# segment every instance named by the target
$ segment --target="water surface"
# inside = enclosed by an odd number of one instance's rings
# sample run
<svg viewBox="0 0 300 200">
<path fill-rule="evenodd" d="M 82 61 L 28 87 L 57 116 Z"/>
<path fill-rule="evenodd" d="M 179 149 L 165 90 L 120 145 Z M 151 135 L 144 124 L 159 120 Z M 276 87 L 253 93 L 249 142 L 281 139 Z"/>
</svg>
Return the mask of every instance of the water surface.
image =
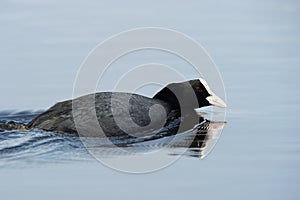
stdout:
<svg viewBox="0 0 300 200">
<path fill-rule="evenodd" d="M 143 199 L 165 198 L 172 199 L 201 198 L 208 199 L 299 199 L 299 186 L 300 146 L 298 116 L 300 111 L 299 74 L 300 30 L 298 26 L 300 6 L 297 1 L 209 1 L 205 2 L 199 1 L 176 3 L 169 1 L 153 1 L 146 3 L 131 1 L 125 3 L 92 1 L 88 4 L 83 1 L 70 3 L 66 1 L 46 1 L 42 4 L 38 1 L 1 1 L 0 16 L 1 43 L 0 52 L 0 87 L 1 91 L 0 110 L 17 109 L 45 109 L 58 101 L 71 98 L 73 82 L 78 67 L 89 51 L 99 42 L 120 31 L 141 26 L 158 26 L 176 29 L 189 35 L 204 45 L 217 64 L 223 77 L 227 94 L 227 123 L 213 151 L 203 160 L 198 157 L 184 156 L 171 166 L 158 172 L 138 176 L 116 172 L 94 160 L 80 145 L 76 138 L 67 139 L 58 135 L 45 135 L 38 132 L 29 133 L 28 137 L 17 142 L 32 145 L 31 139 L 39 141 L 35 146 L 13 158 L 6 153 L 0 155 L 0 187 L 1 197 L 7 199 L 84 199 L 118 199 L 122 198 Z M 48 152 L 39 151 L 39 142 L 45 147 L 49 144 Z M 11 137 L 18 138 L 24 132 L 12 132 Z M 191 73 L 187 76 L 193 77 Z"/>
</svg>

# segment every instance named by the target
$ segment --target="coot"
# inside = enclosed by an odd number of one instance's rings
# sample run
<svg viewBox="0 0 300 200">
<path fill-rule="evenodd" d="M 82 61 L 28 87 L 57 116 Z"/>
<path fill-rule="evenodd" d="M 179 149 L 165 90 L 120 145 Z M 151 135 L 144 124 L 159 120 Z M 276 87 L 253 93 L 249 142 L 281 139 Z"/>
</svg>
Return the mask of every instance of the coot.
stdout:
<svg viewBox="0 0 300 200">
<path fill-rule="evenodd" d="M 90 123 L 94 107 L 98 124 L 102 127 L 100 132 L 108 136 L 116 136 L 126 134 L 136 134 L 151 130 L 156 130 L 164 126 L 168 121 L 169 114 L 175 112 L 179 116 L 184 113 L 195 112 L 193 109 L 212 105 L 222 107 L 226 107 L 225 102 L 215 95 L 211 90 L 205 80 L 199 79 L 178 83 L 173 83 L 166 86 L 151 98 L 140 95 L 120 92 L 101 92 L 87 95 L 71 100 L 60 102 L 55 105 L 36 117 L 28 124 L 28 128 L 33 128 L 64 133 L 78 133 L 78 126 L 80 129 L 80 136 L 83 132 L 85 136 L 98 136 L 99 128 Z M 76 102 L 76 107 L 74 110 L 74 102 Z M 92 98 L 94 101 L 90 102 Z M 76 127 L 74 122 L 76 122 Z"/>
</svg>

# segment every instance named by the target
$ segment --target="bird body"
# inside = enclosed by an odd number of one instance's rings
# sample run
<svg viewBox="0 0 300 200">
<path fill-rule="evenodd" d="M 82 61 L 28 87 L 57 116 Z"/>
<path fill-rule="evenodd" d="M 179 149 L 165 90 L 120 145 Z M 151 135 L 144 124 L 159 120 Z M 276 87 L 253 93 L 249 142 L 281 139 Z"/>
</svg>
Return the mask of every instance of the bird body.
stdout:
<svg viewBox="0 0 300 200">
<path fill-rule="evenodd" d="M 72 100 L 63 101 L 56 104 L 36 117 L 28 124 L 28 128 L 35 128 L 49 131 L 53 131 L 65 133 L 78 133 L 78 130 L 86 136 L 98 136 L 99 131 L 106 136 L 116 136 L 126 134 L 137 134 L 135 136 L 146 131 L 153 130 L 158 130 L 164 127 L 168 121 L 168 116 L 170 112 L 176 110 L 179 116 L 184 113 L 193 112 L 195 108 L 212 105 L 225 107 L 226 105 L 223 101 L 212 93 L 207 84 L 203 79 L 198 79 L 180 83 L 173 83 L 166 86 L 151 98 L 140 95 L 120 92 L 101 92 L 93 94 L 89 94 Z"/>
</svg>

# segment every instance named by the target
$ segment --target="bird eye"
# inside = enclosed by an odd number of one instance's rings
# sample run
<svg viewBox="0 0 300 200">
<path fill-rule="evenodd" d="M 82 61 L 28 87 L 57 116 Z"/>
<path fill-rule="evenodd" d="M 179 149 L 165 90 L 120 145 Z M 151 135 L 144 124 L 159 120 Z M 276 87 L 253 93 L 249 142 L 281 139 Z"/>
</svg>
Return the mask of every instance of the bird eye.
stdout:
<svg viewBox="0 0 300 200">
<path fill-rule="evenodd" d="M 201 91 L 202 93 L 202 88 L 198 87 L 196 87 L 195 90 L 200 93 Z"/>
</svg>

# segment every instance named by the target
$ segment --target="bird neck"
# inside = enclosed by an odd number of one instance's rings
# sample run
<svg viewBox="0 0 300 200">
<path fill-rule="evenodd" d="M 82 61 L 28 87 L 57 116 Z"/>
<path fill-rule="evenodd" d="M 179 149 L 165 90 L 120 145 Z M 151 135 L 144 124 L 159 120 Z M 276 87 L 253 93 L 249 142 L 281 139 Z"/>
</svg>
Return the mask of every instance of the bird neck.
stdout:
<svg viewBox="0 0 300 200">
<path fill-rule="evenodd" d="M 180 109 L 180 105 L 176 96 L 175 95 L 169 88 L 165 87 L 154 96 L 153 99 L 158 99 L 163 101 L 169 104 L 170 105 L 172 110 L 175 110 Z"/>
</svg>

